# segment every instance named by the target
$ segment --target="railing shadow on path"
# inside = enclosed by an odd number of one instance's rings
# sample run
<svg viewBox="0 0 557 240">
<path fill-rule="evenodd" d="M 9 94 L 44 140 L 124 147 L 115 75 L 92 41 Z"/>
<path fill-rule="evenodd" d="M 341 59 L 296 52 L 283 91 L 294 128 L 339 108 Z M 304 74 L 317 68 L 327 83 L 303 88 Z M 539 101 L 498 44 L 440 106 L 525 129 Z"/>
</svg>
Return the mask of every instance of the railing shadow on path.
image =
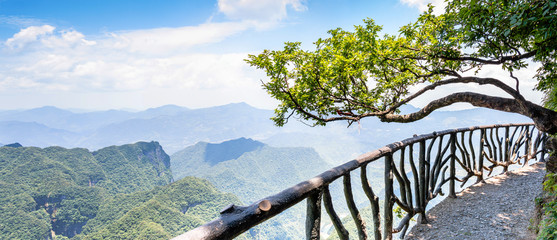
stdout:
<svg viewBox="0 0 557 240">
<path fill-rule="evenodd" d="M 322 207 L 324 207 L 340 239 L 356 239 L 355 235 L 349 237 L 349 233 L 335 210 L 329 189 L 329 185 L 341 177 L 346 204 L 356 226 L 358 239 L 392 239 L 394 234 L 403 237 L 411 224 L 412 219 L 418 215 L 418 222 L 423 224 L 428 222 L 426 211 L 430 202 L 447 192 L 449 197 L 455 198 L 457 188 L 462 189 L 472 178 L 477 183 L 497 172 L 505 173 L 514 165 L 526 166 L 533 161 L 544 161 L 545 152 L 544 145 L 547 135 L 539 131 L 531 124 L 510 124 L 481 126 L 446 130 L 417 136 L 393 143 L 338 166 L 274 195 L 266 197 L 248 206 L 240 206 L 230 205 L 221 211 L 220 217 L 173 239 L 231 239 L 306 199 L 307 208 L 306 221 L 306 239 L 320 239 Z M 361 187 L 371 207 L 372 221 L 366 224 L 355 202 L 350 175 L 358 168 L 360 177 Z M 369 163 L 383 161 L 384 179 L 383 193 L 379 195 L 369 183 L 367 171 Z M 396 220 L 398 226 L 394 227 L 393 211 L 395 204 L 398 211 L 403 217 Z"/>
<path fill-rule="evenodd" d="M 545 163 L 540 162 L 489 178 L 471 186 L 458 193 L 456 198 L 447 198 L 427 211 L 430 224 L 419 224 L 414 226 L 404 239 L 409 240 L 435 239 L 458 240 L 472 239 L 477 240 L 512 239 L 532 240 L 537 238 L 533 229 L 529 229 L 533 219 L 537 214 L 535 197 L 542 193 L 541 184 L 545 175 Z"/>
</svg>

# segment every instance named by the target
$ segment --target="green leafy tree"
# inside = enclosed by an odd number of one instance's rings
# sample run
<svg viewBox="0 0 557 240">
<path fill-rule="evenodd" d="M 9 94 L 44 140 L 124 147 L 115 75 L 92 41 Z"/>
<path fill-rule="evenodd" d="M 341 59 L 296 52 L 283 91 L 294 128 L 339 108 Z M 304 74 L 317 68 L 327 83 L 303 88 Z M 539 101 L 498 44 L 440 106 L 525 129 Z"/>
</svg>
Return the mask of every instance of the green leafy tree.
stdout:
<svg viewBox="0 0 557 240">
<path fill-rule="evenodd" d="M 557 133 L 557 112 L 526 100 L 519 90 L 519 85 L 525 81 L 513 75 L 515 71 L 526 68 L 533 62 L 541 63 L 534 78 L 538 81 L 536 88 L 549 94 L 555 94 L 557 70 L 556 53 L 557 41 L 557 2 L 553 0 L 449 0 L 444 14 L 434 15 L 432 7 L 420 16 L 416 22 L 402 27 L 397 35 L 380 35 L 382 28 L 369 19 L 352 31 L 337 29 L 329 31 L 330 37 L 316 40 L 314 51 L 303 50 L 298 42 L 286 43 L 283 50 L 267 50 L 257 55 L 250 55 L 246 61 L 254 67 L 264 70 L 270 79 L 262 84 L 270 95 L 280 101 L 273 118 L 277 125 L 283 126 L 292 115 L 316 125 L 324 125 L 328 122 L 344 120 L 351 124 L 363 118 L 375 116 L 386 122 L 412 122 L 423 118 L 435 110 L 456 103 L 469 103 L 475 106 L 522 114 L 531 118 L 539 129 L 551 133 Z M 425 93 L 434 92 L 438 86 L 459 86 L 456 84 L 469 84 L 490 85 L 504 91 L 508 97 L 470 92 L 458 92 L 458 87 L 453 93 L 430 102 L 418 111 L 408 114 L 401 114 L 399 108 Z M 516 83 L 507 85 L 496 76 L 477 77 L 478 70 L 487 65 L 499 65 Z M 410 87 L 420 87 L 418 91 L 410 91 Z"/>
</svg>

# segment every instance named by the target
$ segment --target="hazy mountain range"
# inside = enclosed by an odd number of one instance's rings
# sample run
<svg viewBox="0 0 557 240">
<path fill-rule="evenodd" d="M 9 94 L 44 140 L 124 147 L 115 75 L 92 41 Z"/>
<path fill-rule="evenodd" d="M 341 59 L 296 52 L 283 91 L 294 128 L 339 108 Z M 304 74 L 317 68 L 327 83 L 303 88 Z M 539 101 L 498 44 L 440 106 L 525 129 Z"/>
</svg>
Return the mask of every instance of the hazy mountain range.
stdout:
<svg viewBox="0 0 557 240">
<path fill-rule="evenodd" d="M 275 127 L 270 119 L 274 111 L 254 108 L 242 102 L 209 108 L 193 109 L 171 105 L 135 112 L 120 110 L 85 112 L 74 112 L 53 107 L 47 107 L 25 110 L 0 111 L 0 142 L 6 144 L 18 142 L 25 146 L 48 147 L 46 146 L 81 147 L 93 150 L 112 145 L 119 145 L 141 141 L 158 141 L 168 154 L 172 154 L 186 147 L 201 141 L 212 143 L 244 137 L 251 138 L 276 147 L 312 147 L 327 161 L 336 165 L 366 152 L 413 135 L 451 128 L 479 125 L 513 122 L 530 122 L 530 120 L 520 115 L 501 112 L 485 109 L 475 109 L 459 111 L 437 111 L 421 121 L 407 124 L 391 123 L 383 123 L 375 118 L 363 119 L 359 125 L 355 124 L 348 128 L 345 122 L 333 123 L 326 127 L 309 127 L 293 119 L 283 128 Z M 410 106 L 405 106 L 402 112 L 410 112 L 416 109 Z"/>
<path fill-rule="evenodd" d="M 116 110 L 81 113 L 76 113 L 52 107 L 46 107 L 21 111 L 10 111 L 0 112 L 0 142 L 18 142 L 25 146 L 36 146 L 43 147 L 55 145 L 66 147 L 84 147 L 90 149 L 97 149 L 102 147 L 140 141 L 159 141 L 169 153 L 171 153 L 200 141 L 221 141 L 246 136 L 264 136 L 265 132 L 275 129 L 270 121 L 268 121 L 271 111 L 255 109 L 245 104 L 232 104 L 224 106 L 193 110 L 186 108 L 170 105 L 138 112 L 131 112 Z"/>
</svg>

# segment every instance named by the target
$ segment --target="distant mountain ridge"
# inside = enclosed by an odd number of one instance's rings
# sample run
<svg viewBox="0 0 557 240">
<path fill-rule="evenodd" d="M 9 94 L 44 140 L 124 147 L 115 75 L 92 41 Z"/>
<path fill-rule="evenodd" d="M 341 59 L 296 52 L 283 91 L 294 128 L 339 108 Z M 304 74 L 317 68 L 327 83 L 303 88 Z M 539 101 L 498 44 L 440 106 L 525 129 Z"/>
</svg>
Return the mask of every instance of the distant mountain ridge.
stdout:
<svg viewBox="0 0 557 240">
<path fill-rule="evenodd" d="M 204 155 L 205 161 L 212 165 L 212 166 L 225 161 L 236 159 L 245 153 L 257 150 L 265 145 L 265 144 L 251 139 L 241 138 L 233 140 L 227 141 L 219 144 L 207 143 L 206 147 L 205 156 Z"/>
<path fill-rule="evenodd" d="M 22 147 L 22 145 L 16 142 L 17 143 L 7 144 L 3 146 L 5 147 L 10 147 L 15 148 Z M 1 143 L 0 145 L 2 145 Z"/>
<path fill-rule="evenodd" d="M 173 105 L 169 105 L 138 112 L 115 110 L 80 113 L 76 113 L 52 107 L 45 107 L 36 109 L 16 111 L 0 111 L 0 142 L 18 142 L 25 146 L 33 146 L 44 147 L 56 145 L 70 148 L 81 147 L 95 150 L 108 145 L 120 145 L 140 141 L 157 141 L 164 147 L 165 151 L 171 154 L 198 142 L 220 142 L 241 137 L 252 138 L 276 147 L 310 147 L 316 149 L 325 160 L 336 165 L 366 152 L 413 135 L 459 127 L 512 122 L 531 122 L 528 118 L 518 115 L 479 108 L 468 110 L 446 112 L 436 111 L 424 119 L 413 123 L 383 123 L 375 118 L 362 119 L 359 124 L 354 124 L 349 129 L 344 122 L 333 123 L 326 127 L 308 127 L 293 119 L 285 127 L 277 128 L 270 119 L 274 111 L 254 108 L 242 102 L 220 106 L 197 109 L 190 109 Z M 417 110 L 410 106 L 403 106 L 403 113 Z"/>
<path fill-rule="evenodd" d="M 131 119 L 143 119 L 161 116 L 169 116 L 178 114 L 189 110 L 188 108 L 172 105 L 165 105 L 157 108 L 151 108 L 138 112 L 132 112 L 120 110 L 112 110 L 85 112 L 79 112 L 77 113 L 51 106 L 48 106 L 26 110 L 18 110 L 0 111 L 0 121 L 37 122 L 50 128 L 61 129 L 77 133 L 90 131 L 106 125 Z"/>
<path fill-rule="evenodd" d="M 220 141 L 247 136 L 252 137 L 257 136 L 264 137 L 277 130 L 269 119 L 272 115 L 272 111 L 254 108 L 244 103 L 238 103 L 208 108 L 196 109 L 190 109 L 173 105 L 168 105 L 139 112 L 130 112 L 118 110 L 114 110 L 83 113 L 76 113 L 52 107 L 46 107 L 28 110 L 18 111 L 13 110 L 0 112 L 0 142 L 19 142 L 26 146 L 32 146 L 45 147 L 55 145 L 66 147 L 82 147 L 90 149 L 97 149 L 109 145 L 122 145 L 130 142 L 145 141 L 158 141 L 164 146 L 166 151 L 171 153 L 200 141 Z"/>
</svg>

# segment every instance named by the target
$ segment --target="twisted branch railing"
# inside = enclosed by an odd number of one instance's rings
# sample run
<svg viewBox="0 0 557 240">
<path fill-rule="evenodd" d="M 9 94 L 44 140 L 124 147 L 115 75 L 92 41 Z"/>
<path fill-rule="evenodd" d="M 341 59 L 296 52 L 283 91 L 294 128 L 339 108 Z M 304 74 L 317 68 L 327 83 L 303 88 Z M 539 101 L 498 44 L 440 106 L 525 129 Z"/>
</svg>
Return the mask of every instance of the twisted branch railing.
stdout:
<svg viewBox="0 0 557 240">
<path fill-rule="evenodd" d="M 427 223 L 426 210 L 429 202 L 446 191 L 448 186 L 448 197 L 456 197 L 456 182 L 460 182 L 460 189 L 473 177 L 479 182 L 492 174 L 497 167 L 502 168 L 503 174 L 514 164 L 527 165 L 531 159 L 535 159 L 543 162 L 545 151 L 543 142 L 548 138 L 544 133 L 540 132 L 531 124 L 505 124 L 448 130 L 412 137 L 365 154 L 353 160 L 331 169 L 311 179 L 300 183 L 277 194 L 267 197 L 248 206 L 240 206 L 230 205 L 223 210 L 219 218 L 179 236 L 174 239 L 230 239 L 302 201 L 307 198 L 306 239 L 320 239 L 320 234 L 322 202 L 340 239 L 349 239 L 349 234 L 335 210 L 332 202 L 329 185 L 338 178 L 343 177 L 343 185 L 346 204 L 356 226 L 359 239 L 369 239 L 366 224 L 359 211 L 354 200 L 350 175 L 353 170 L 360 168 L 360 176 L 362 189 L 370 203 L 373 220 L 372 227 L 374 239 L 392 239 L 394 233 L 398 233 L 402 239 L 410 225 L 410 220 L 419 215 L 420 223 Z M 374 191 L 367 178 L 367 164 L 384 159 L 384 172 L 383 219 L 380 213 L 380 198 Z M 395 204 L 404 212 L 404 217 L 393 227 L 393 208 Z M 419 151 L 414 150 L 416 144 Z"/>
</svg>

